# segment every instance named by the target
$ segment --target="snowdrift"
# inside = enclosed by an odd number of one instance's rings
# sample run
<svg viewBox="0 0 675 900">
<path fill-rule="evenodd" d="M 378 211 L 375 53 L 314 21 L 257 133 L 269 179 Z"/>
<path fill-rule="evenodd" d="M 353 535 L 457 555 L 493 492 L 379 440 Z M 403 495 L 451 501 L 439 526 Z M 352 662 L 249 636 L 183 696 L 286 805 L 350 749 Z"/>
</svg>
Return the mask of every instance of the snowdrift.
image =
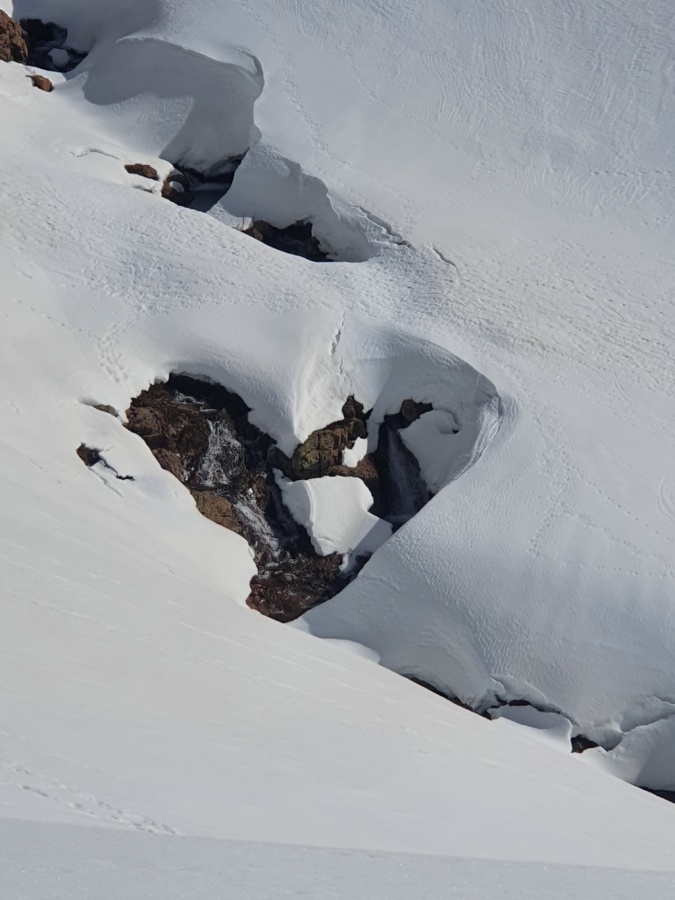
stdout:
<svg viewBox="0 0 675 900">
<path fill-rule="evenodd" d="M 670 721 L 675 707 L 673 569 L 675 475 L 669 445 L 675 417 L 672 369 L 672 167 L 669 12 L 662 3 L 527 3 L 514 7 L 428 0 L 411 12 L 404 3 L 302 6 L 288 0 L 235 4 L 207 0 L 96 4 L 56 0 L 47 7 L 87 58 L 45 94 L 33 90 L 20 65 L 2 67 L 3 167 L 12 190 L 2 197 L 3 330 L 0 470 L 3 487 L 3 726 L 8 732 L 1 808 L 10 816 L 236 839 L 541 861 L 670 868 L 671 808 L 593 770 L 596 764 L 649 787 L 675 787 Z M 405 436 L 436 498 L 380 548 L 348 590 L 303 618 L 312 634 L 368 647 L 386 667 L 418 677 L 478 708 L 521 699 L 603 746 L 577 760 L 460 710 L 331 643 L 264 620 L 242 606 L 254 568 L 246 542 L 200 518 L 187 491 L 158 467 L 144 443 L 94 404 L 125 410 L 132 396 L 173 371 L 211 377 L 238 393 L 285 452 L 333 418 L 351 393 L 370 408 L 376 424 L 408 398 L 434 405 Z M 174 206 L 123 170 L 129 161 L 153 164 L 163 178 L 175 163 L 210 172 L 252 147 L 214 215 Z M 273 251 L 231 227 L 227 218 L 257 215 L 278 224 L 307 217 L 338 260 L 322 266 Z M 74 452 L 82 441 L 100 447 L 117 473 L 86 470 Z M 46 3 L 14 3 L 16 15 L 44 15 Z"/>
</svg>

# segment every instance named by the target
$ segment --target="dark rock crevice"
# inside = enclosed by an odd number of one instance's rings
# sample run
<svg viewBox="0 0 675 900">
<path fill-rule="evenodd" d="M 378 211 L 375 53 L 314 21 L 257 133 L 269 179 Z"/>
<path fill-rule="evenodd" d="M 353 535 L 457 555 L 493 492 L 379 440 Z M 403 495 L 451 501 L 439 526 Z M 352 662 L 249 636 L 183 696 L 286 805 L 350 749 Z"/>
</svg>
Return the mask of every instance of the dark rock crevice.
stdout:
<svg viewBox="0 0 675 900">
<path fill-rule="evenodd" d="M 254 220 L 244 231 L 243 233 L 279 251 L 292 255 L 300 256 L 314 262 L 332 262 L 328 250 L 323 248 L 313 232 L 313 223 L 309 220 L 300 220 L 284 228 L 278 228 L 263 220 Z"/>
<path fill-rule="evenodd" d="M 357 575 L 366 558 L 352 559 L 347 573 L 340 554 L 318 555 L 305 528 L 294 520 L 284 504 L 275 471 L 295 480 L 326 476 L 362 478 L 376 498 L 374 507 L 387 511 L 396 507 L 392 499 L 403 490 L 417 490 L 413 485 L 392 485 L 392 479 L 401 472 L 390 465 L 379 471 L 376 454 L 364 458 L 355 468 L 343 464 L 343 450 L 354 446 L 356 439 L 366 437 L 369 415 L 352 396 L 344 403 L 343 418 L 311 434 L 289 458 L 280 451 L 273 439 L 248 421 L 249 408 L 242 399 L 222 386 L 185 375 L 172 375 L 166 383 L 153 385 L 133 400 L 127 414 L 127 427 L 144 439 L 159 463 L 189 489 L 201 514 L 244 537 L 252 550 L 259 573 L 252 579 L 248 605 L 269 616 L 285 622 L 337 594 Z"/>
<path fill-rule="evenodd" d="M 0 61 L 8 62 L 12 61 L 37 67 L 49 71 L 68 72 L 80 64 L 86 55 L 67 45 L 68 31 L 54 22 L 47 22 L 34 18 L 24 18 L 18 21 L 0 9 Z"/>
<path fill-rule="evenodd" d="M 218 385 L 185 376 L 171 376 L 166 384 L 155 384 L 133 401 L 127 413 L 128 428 L 143 438 L 162 467 L 168 470 L 190 490 L 201 513 L 221 525 L 241 535 L 251 547 L 258 570 L 251 583 L 250 606 L 273 618 L 288 621 L 338 592 L 346 582 L 339 572 L 342 560 L 338 555 L 319 557 L 314 551 L 306 530 L 293 519 L 285 507 L 268 458 L 273 440 L 248 421 L 249 408 L 239 397 Z"/>
<path fill-rule="evenodd" d="M 161 193 L 163 197 L 178 205 L 206 213 L 213 208 L 231 187 L 237 169 L 245 155 L 226 158 L 216 167 L 208 172 L 200 172 L 195 169 L 183 166 L 178 162 L 174 164 L 174 169 L 163 182 Z"/>
<path fill-rule="evenodd" d="M 223 161 L 216 169 L 209 172 L 200 172 L 176 162 L 172 171 L 164 180 L 161 190 L 162 197 L 180 206 L 207 213 L 226 195 L 232 185 L 236 171 L 244 158 L 244 154 Z M 255 219 L 241 232 L 274 249 L 292 255 L 300 256 L 314 262 L 331 262 L 330 250 L 321 243 L 314 233 L 311 219 L 301 220 L 283 228 L 279 228 L 263 220 Z M 146 174 L 140 170 L 153 168 L 142 164 L 124 167 L 133 174 Z M 155 178 L 156 174 L 144 176 Z"/>
<path fill-rule="evenodd" d="M 114 467 L 109 464 L 101 454 L 101 450 L 89 446 L 81 442 L 76 451 L 78 456 L 89 469 L 99 463 L 104 467 L 112 472 L 116 479 L 124 481 L 133 481 L 134 477 L 130 475 L 121 475 Z"/>
</svg>

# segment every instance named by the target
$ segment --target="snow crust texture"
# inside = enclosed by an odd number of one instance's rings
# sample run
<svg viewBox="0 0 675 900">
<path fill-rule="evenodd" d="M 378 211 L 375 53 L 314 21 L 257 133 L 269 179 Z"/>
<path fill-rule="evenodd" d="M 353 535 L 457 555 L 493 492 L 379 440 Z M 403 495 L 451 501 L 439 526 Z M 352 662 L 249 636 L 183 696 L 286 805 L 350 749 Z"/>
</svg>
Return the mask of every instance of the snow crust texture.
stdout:
<svg viewBox="0 0 675 900">
<path fill-rule="evenodd" d="M 13 190 L 0 197 L 3 310 L 0 407 L 4 622 L 0 638 L 3 745 L 0 811 L 9 817 L 242 841 L 671 870 L 672 808 L 595 770 L 598 766 L 649 787 L 675 787 L 673 755 L 675 470 L 670 445 L 675 418 L 673 369 L 673 80 L 672 9 L 664 2 L 486 2 L 470 8 L 459 0 L 365 2 L 118 0 L 104 4 L 54 0 L 48 10 L 86 59 L 69 73 L 53 73 L 53 93 L 34 91 L 19 64 L 1 67 L 2 164 Z M 158 467 L 144 443 L 95 404 L 123 411 L 140 391 L 175 371 L 207 376 L 237 392 L 286 454 L 324 422 L 338 419 L 345 396 L 357 396 L 378 424 L 407 398 L 432 405 L 404 437 L 436 498 L 379 549 L 347 591 L 305 616 L 300 627 L 330 642 L 267 621 L 242 607 L 255 568 L 245 541 L 201 518 L 186 490 Z M 505 723 L 488 723 L 373 665 L 376 654 L 384 667 L 413 675 L 479 709 L 517 698 L 539 709 L 559 743 L 578 732 L 603 746 L 578 758 L 550 752 Z M 123 167 L 149 163 L 163 179 L 177 163 L 210 174 L 248 150 L 229 191 L 211 214 L 175 207 Z M 243 216 L 263 217 L 278 227 L 306 218 L 337 261 L 321 266 L 276 252 L 230 227 Z M 86 469 L 74 452 L 82 444 L 99 448 L 107 465 Z M 44 15 L 44 2 L 2 4 L 18 16 Z M 345 547 L 361 527 L 348 522 Z"/>
</svg>

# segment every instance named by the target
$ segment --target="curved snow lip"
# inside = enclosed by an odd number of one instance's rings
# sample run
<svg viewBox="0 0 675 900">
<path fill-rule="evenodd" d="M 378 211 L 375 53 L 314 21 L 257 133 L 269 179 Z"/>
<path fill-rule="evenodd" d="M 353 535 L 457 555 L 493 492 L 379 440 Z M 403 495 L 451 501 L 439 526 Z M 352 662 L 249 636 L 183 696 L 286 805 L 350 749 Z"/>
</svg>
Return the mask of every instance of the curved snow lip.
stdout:
<svg viewBox="0 0 675 900">
<path fill-rule="evenodd" d="M 147 37 L 128 37 L 115 42 L 98 44 L 63 89 L 76 99 L 80 96 L 98 110 L 93 113 L 102 117 L 107 128 L 137 150 L 205 173 L 216 172 L 224 159 L 245 153 L 260 136 L 254 124 L 253 106 L 264 86 L 262 67 L 254 55 L 233 51 L 233 62 L 220 61 L 164 40 Z"/>
<path fill-rule="evenodd" d="M 234 217 L 262 219 L 280 230 L 301 221 L 309 221 L 322 249 L 331 260 L 343 262 L 363 262 L 380 252 L 381 248 L 402 243 L 401 239 L 391 233 L 374 217 L 332 194 L 323 180 L 305 173 L 298 163 L 287 158 L 262 141 L 251 148 L 236 172 L 232 186 L 219 204 L 226 213 Z"/>
<path fill-rule="evenodd" d="M 231 186 L 209 214 L 233 224 L 232 219 L 258 219 L 282 230 L 298 222 L 309 222 L 323 252 L 333 261 L 364 262 L 384 248 L 405 242 L 375 217 L 331 193 L 324 181 L 303 171 L 302 166 L 263 143 L 254 119 L 254 106 L 266 85 L 262 63 L 254 54 L 237 47 L 225 47 L 217 58 L 152 35 L 152 31 L 96 42 L 88 56 L 59 88 L 75 102 L 84 98 L 107 131 L 140 154 L 147 154 L 200 174 L 204 178 L 220 174 L 233 158 L 242 159 Z"/>
</svg>

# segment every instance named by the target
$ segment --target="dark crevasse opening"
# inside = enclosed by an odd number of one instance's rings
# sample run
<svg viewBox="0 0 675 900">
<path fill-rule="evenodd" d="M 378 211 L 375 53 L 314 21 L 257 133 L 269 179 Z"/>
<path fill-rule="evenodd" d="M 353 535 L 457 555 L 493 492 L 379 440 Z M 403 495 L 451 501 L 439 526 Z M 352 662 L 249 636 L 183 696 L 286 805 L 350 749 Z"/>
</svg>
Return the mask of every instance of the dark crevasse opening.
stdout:
<svg viewBox="0 0 675 900">
<path fill-rule="evenodd" d="M 224 159 L 221 164 L 209 172 L 201 172 L 175 163 L 174 169 L 166 178 L 162 187 L 162 196 L 178 205 L 207 213 L 218 203 L 231 187 L 237 169 L 244 157 L 244 155 Z"/>
<path fill-rule="evenodd" d="M 68 30 L 52 22 L 47 22 L 33 18 L 25 18 L 20 20 L 27 48 L 27 63 L 45 70 L 54 71 L 70 71 L 80 64 L 87 55 L 68 46 Z"/>
<path fill-rule="evenodd" d="M 236 171 L 245 155 L 228 158 L 212 172 L 206 173 L 182 166 L 179 162 L 174 164 L 174 169 L 164 181 L 161 192 L 163 197 L 180 206 L 209 214 L 227 193 L 232 185 Z M 333 262 L 329 247 L 323 246 L 314 233 L 312 220 L 308 219 L 301 220 L 281 229 L 261 219 L 253 219 L 242 233 L 280 252 L 305 258 L 313 262 Z"/>
</svg>

